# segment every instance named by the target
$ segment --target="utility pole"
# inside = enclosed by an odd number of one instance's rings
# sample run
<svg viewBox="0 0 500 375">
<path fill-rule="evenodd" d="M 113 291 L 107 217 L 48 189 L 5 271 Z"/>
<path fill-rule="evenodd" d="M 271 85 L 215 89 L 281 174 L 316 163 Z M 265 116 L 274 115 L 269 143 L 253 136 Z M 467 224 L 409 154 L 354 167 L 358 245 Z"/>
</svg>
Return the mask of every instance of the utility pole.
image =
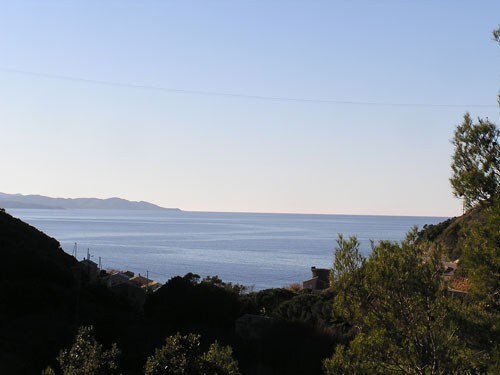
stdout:
<svg viewBox="0 0 500 375">
<path fill-rule="evenodd" d="M 148 292 L 149 286 L 149 272 L 147 269 L 146 276 L 146 293 Z"/>
<path fill-rule="evenodd" d="M 75 241 L 72 254 L 76 259 L 78 259 L 77 256 L 77 244 Z"/>
<path fill-rule="evenodd" d="M 99 255 L 99 270 L 102 270 L 101 263 L 101 258 Z"/>
</svg>

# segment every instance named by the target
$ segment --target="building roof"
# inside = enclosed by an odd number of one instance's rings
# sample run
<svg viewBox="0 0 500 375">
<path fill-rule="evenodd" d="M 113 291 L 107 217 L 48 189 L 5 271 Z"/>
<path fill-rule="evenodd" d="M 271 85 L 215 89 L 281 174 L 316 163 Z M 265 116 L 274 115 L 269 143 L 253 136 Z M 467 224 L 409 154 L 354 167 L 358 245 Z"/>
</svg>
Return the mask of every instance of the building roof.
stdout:
<svg viewBox="0 0 500 375">
<path fill-rule="evenodd" d="M 470 279 L 463 277 L 456 277 L 451 281 L 449 285 L 449 290 L 457 292 L 468 293 L 469 289 L 470 289 L 471 285 Z"/>
<path fill-rule="evenodd" d="M 158 282 L 153 280 L 154 281 L 149 280 L 151 281 L 146 285 L 146 284 L 142 286 L 142 288 L 147 289 L 151 291 L 155 291 L 161 287 L 162 285 L 162 284 Z"/>
<path fill-rule="evenodd" d="M 133 277 L 134 277 L 134 273 L 131 271 L 127 271 L 115 269 L 107 269 L 106 272 L 109 276 L 114 275 L 121 275 L 128 278 L 129 279 Z"/>
<path fill-rule="evenodd" d="M 80 261 L 80 264 L 86 265 L 94 267 L 98 268 L 96 267 L 98 267 L 97 263 L 94 262 L 88 259 L 82 259 L 84 260 Z"/>
<path fill-rule="evenodd" d="M 142 276 L 140 274 L 131 278 L 130 277 L 130 281 L 139 286 L 145 286 L 148 282 L 152 282 L 153 280 L 147 278 Z"/>
</svg>

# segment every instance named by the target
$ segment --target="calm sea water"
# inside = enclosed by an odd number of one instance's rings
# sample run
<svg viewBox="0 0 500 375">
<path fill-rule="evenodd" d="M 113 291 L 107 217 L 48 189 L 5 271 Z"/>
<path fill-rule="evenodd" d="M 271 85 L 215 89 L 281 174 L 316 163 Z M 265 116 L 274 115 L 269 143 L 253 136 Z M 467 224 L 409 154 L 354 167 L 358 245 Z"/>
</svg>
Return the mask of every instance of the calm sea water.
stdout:
<svg viewBox="0 0 500 375">
<path fill-rule="evenodd" d="M 101 256 L 103 268 L 125 269 L 144 274 L 148 271 L 151 278 L 163 282 L 174 276 L 193 272 L 202 276 L 217 275 L 225 281 L 241 283 L 259 289 L 284 286 L 310 278 L 310 266 L 330 267 L 337 234 L 357 235 L 362 245 L 362 251 L 366 254 L 370 252 L 369 240 L 401 240 L 412 226 L 437 223 L 447 218 L 425 217 L 323 215 L 181 212 L 90 210 L 47 210 L 9 209 L 9 213 L 27 222 L 60 241 L 64 250 L 72 254 L 74 243 L 78 243 L 78 258 L 84 258 L 88 247 L 95 262 Z"/>
</svg>

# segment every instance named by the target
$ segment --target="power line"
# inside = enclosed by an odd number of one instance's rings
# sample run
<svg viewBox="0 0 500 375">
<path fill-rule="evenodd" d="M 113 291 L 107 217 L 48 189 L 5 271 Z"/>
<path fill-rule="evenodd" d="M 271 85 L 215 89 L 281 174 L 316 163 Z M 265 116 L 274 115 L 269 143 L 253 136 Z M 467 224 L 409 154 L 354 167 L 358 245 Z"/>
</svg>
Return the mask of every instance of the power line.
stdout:
<svg viewBox="0 0 500 375">
<path fill-rule="evenodd" d="M 139 84 L 128 83 L 93 79 L 71 76 L 29 71 L 0 67 L 0 71 L 7 73 L 11 73 L 45 78 L 85 83 L 118 87 L 132 89 L 151 90 L 179 94 L 210 96 L 269 101 L 294 102 L 323 104 L 346 105 L 383 107 L 445 107 L 456 108 L 469 107 L 496 108 L 497 104 L 448 104 L 440 103 L 436 104 L 428 103 L 403 103 L 381 102 L 361 101 L 339 100 L 304 98 L 300 98 L 273 96 L 242 94 L 212 91 L 191 90 Z"/>
</svg>

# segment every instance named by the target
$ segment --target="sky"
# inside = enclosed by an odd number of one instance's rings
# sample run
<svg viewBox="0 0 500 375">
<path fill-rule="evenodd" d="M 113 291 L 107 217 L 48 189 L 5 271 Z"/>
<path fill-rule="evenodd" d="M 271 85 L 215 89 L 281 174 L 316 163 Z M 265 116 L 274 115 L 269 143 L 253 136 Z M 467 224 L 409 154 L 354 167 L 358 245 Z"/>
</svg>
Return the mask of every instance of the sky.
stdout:
<svg viewBox="0 0 500 375">
<path fill-rule="evenodd" d="M 184 210 L 343 214 L 449 216 L 461 214 L 461 201 L 453 197 L 449 182 L 453 132 L 466 111 L 500 124 L 496 96 L 500 87 L 500 46 L 492 40 L 491 32 L 500 24 L 500 1 L 339 1 L 281 0 L 223 1 L 138 1 L 127 0 L 91 1 L 0 1 L 0 192 L 38 194 L 56 197 L 116 197 L 147 201 Z"/>
</svg>

